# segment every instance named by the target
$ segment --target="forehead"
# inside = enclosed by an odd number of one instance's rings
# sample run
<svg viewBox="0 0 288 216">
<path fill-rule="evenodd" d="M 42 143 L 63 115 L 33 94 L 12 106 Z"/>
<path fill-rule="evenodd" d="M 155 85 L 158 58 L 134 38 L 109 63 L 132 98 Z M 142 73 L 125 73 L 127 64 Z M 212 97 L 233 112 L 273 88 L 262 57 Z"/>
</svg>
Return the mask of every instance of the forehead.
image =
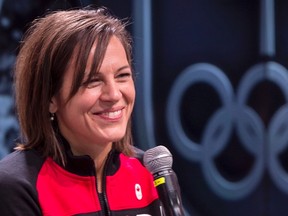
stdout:
<svg viewBox="0 0 288 216">
<path fill-rule="evenodd" d="M 96 43 L 94 44 L 93 45 L 90 51 L 86 67 L 86 71 L 91 71 L 89 70 L 97 71 L 101 68 L 100 67 L 104 66 L 108 64 L 111 66 L 119 64 L 129 64 L 126 51 L 121 41 L 116 36 L 112 36 L 107 42 L 107 44 L 104 48 L 100 45 Z M 94 64 L 99 66 L 97 68 L 93 68 Z M 99 52 L 99 45 L 101 50 Z"/>
<path fill-rule="evenodd" d="M 123 45 L 121 40 L 116 36 L 112 35 L 112 36 L 108 38 L 104 41 L 99 41 L 97 38 L 89 49 L 81 44 L 82 45 L 78 44 L 75 48 L 68 64 L 67 73 L 70 73 L 70 76 L 80 79 L 83 79 L 86 75 L 91 76 L 96 73 L 100 70 L 101 66 L 109 64 L 111 65 L 119 63 L 123 64 L 127 64 L 130 66 L 127 53 Z"/>
</svg>

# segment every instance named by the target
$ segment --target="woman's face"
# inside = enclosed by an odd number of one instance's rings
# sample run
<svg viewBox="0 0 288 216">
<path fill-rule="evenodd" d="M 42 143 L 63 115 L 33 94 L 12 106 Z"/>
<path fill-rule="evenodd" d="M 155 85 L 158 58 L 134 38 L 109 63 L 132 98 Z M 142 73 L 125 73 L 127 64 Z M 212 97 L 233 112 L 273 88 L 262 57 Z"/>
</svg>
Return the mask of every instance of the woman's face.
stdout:
<svg viewBox="0 0 288 216">
<path fill-rule="evenodd" d="M 135 96 L 135 91 L 131 68 L 126 57 L 125 51 L 119 39 L 113 36 L 109 43 L 101 66 L 99 71 L 88 85 L 82 85 L 76 94 L 67 104 L 65 102 L 69 95 L 72 83 L 74 71 L 74 67 L 71 63 L 66 73 L 61 91 L 57 95 L 53 97 L 49 107 L 51 113 L 56 113 L 58 124 L 62 134 L 70 144 L 73 152 L 77 154 L 86 154 L 93 149 L 106 146 L 111 145 L 113 141 L 119 141 L 125 134 L 128 121 L 131 115 L 134 104 Z M 95 49 L 98 48 L 94 46 L 91 50 L 86 68 L 84 82 L 89 74 Z"/>
</svg>

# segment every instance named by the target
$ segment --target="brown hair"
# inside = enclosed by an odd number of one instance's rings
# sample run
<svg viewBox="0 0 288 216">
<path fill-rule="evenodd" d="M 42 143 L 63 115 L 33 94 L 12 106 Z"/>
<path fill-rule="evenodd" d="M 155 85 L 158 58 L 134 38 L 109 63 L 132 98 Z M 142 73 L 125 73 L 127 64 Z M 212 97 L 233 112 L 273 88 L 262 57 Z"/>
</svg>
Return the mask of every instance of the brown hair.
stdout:
<svg viewBox="0 0 288 216">
<path fill-rule="evenodd" d="M 57 122 L 54 126 L 50 121 L 49 106 L 51 98 L 60 90 L 68 64 L 74 54 L 76 58 L 76 65 L 73 83 L 68 100 L 70 100 L 77 92 L 84 78 L 84 73 L 88 57 L 92 46 L 96 43 L 97 48 L 95 52 L 94 60 L 91 71 L 96 71 L 100 68 L 109 40 L 112 35 L 116 36 L 121 42 L 125 49 L 128 61 L 131 67 L 131 38 L 126 29 L 126 23 L 113 16 L 107 9 L 103 8 L 94 9 L 89 8 L 64 11 L 56 11 L 34 21 L 26 33 L 16 61 L 15 74 L 15 84 L 16 106 L 18 112 L 21 131 L 25 144 L 19 144 L 17 149 L 28 149 L 33 148 L 39 150 L 43 156 L 50 156 L 56 160 L 64 163 L 65 159 L 59 139 L 59 133 L 57 129 Z M 113 143 L 114 147 L 125 154 L 129 155 L 133 154 L 132 147 L 131 119 L 130 118 L 125 136 L 120 141 Z M 93 74 L 90 72 L 88 79 L 92 79 Z"/>
</svg>

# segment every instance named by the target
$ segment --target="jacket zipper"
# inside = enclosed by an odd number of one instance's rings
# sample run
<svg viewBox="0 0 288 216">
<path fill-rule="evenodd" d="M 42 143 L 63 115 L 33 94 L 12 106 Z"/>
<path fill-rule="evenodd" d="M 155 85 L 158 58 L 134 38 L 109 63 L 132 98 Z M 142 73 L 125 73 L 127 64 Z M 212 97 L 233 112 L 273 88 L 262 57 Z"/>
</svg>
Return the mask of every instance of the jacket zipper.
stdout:
<svg viewBox="0 0 288 216">
<path fill-rule="evenodd" d="M 107 159 L 104 165 L 102 179 L 102 193 L 99 193 L 97 189 L 97 192 L 100 202 L 102 214 L 105 216 L 110 216 L 111 214 L 110 209 L 109 211 L 109 206 L 106 191 L 106 181 L 107 169 L 111 156 L 112 152 L 111 151 L 108 155 Z M 98 183 L 96 179 L 96 181 L 96 189 Z M 97 180 L 96 172 L 95 175 L 95 176 Z"/>
</svg>

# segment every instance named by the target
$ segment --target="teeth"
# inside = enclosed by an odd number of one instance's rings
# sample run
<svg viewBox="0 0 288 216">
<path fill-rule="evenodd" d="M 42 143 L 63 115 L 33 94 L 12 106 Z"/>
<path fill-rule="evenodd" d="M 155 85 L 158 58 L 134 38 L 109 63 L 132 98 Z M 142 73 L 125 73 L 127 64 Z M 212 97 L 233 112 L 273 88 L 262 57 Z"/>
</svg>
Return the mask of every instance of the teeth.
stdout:
<svg viewBox="0 0 288 216">
<path fill-rule="evenodd" d="M 103 113 L 103 115 L 107 116 L 109 118 L 113 118 L 118 117 L 121 112 L 121 110 L 117 110 L 119 111 L 111 112 Z"/>
</svg>

